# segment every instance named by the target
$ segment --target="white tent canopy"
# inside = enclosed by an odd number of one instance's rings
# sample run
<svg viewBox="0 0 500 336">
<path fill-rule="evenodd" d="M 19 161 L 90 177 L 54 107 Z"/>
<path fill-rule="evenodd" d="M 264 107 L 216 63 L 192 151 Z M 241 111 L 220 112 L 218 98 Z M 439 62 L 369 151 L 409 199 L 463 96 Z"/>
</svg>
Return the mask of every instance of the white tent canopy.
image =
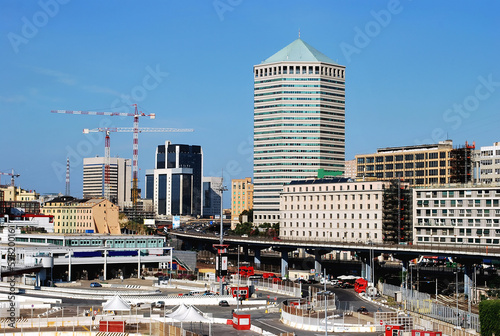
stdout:
<svg viewBox="0 0 500 336">
<path fill-rule="evenodd" d="M 130 305 L 123 299 L 118 295 L 115 295 L 113 298 L 104 303 L 103 304 L 103 310 L 112 311 L 129 311 L 130 309 Z"/>
<path fill-rule="evenodd" d="M 176 319 L 177 316 L 181 316 L 185 314 L 188 310 L 188 306 L 187 308 L 184 304 L 181 304 L 175 311 L 170 314 L 168 314 L 165 316 L 174 319 Z"/>
<path fill-rule="evenodd" d="M 181 305 L 174 313 L 167 315 L 169 317 L 175 320 L 183 322 L 210 322 L 210 320 L 202 316 L 195 308 L 191 306 L 187 308 L 183 305 Z M 182 309 L 185 309 L 184 312 L 177 313 Z"/>
</svg>

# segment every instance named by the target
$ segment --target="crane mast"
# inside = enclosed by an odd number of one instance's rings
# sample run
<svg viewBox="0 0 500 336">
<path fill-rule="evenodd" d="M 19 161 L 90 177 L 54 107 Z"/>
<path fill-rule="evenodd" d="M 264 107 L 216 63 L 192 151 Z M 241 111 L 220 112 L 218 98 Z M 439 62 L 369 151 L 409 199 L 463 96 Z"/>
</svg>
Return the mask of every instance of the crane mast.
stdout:
<svg viewBox="0 0 500 336">
<path fill-rule="evenodd" d="M 138 147 L 138 134 L 145 132 L 193 132 L 193 129 L 165 128 L 146 128 L 132 127 L 134 128 L 126 127 L 113 127 L 109 128 L 104 128 L 84 129 L 83 132 L 85 134 L 97 132 L 106 132 L 105 142 L 105 146 L 104 191 L 104 197 L 110 201 L 110 136 L 110 132 L 134 132 L 134 145 L 133 149 L 136 156 L 135 164 L 137 165 Z M 132 193 L 131 198 L 134 206 L 136 206 L 139 197 L 138 180 L 137 171 L 134 171 L 132 183 Z"/>
</svg>

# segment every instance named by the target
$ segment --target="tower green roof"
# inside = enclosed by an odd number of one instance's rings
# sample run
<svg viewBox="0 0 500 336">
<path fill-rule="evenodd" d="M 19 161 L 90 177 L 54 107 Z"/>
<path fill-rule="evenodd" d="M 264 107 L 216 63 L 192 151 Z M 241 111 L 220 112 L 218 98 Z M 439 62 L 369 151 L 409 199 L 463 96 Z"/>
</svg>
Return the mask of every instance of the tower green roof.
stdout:
<svg viewBox="0 0 500 336">
<path fill-rule="evenodd" d="M 261 63 L 264 64 L 280 62 L 321 62 L 333 64 L 337 63 L 319 51 L 302 40 L 299 38 L 294 41 Z"/>
</svg>

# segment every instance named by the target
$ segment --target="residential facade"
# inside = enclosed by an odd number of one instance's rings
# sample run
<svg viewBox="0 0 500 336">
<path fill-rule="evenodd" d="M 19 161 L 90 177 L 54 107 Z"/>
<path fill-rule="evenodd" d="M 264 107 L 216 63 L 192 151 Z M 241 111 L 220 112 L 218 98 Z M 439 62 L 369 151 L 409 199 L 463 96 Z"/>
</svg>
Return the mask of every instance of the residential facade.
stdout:
<svg viewBox="0 0 500 336">
<path fill-rule="evenodd" d="M 53 216 L 54 228 L 54 233 L 82 233 L 121 234 L 119 220 L 119 207 L 106 199 L 97 199 L 83 200 L 74 198 L 70 196 L 63 196 L 54 199 L 44 204 L 40 211 L 45 215 Z"/>
<path fill-rule="evenodd" d="M 313 178 L 321 168 L 330 171 L 343 171 L 345 156 L 345 66 L 339 65 L 299 38 L 261 63 L 254 66 L 254 198 L 253 202 L 254 216 L 254 224 L 277 223 L 280 218 L 280 194 L 284 185 L 294 180 Z"/>
<path fill-rule="evenodd" d="M 131 160 L 122 158 L 109 158 L 110 172 L 110 201 L 122 208 L 131 204 L 131 181 L 132 177 L 131 172 Z M 105 157 L 95 157 L 91 158 L 83 158 L 83 198 L 104 198 L 105 196 L 104 176 L 105 172 Z"/>
<path fill-rule="evenodd" d="M 465 146 L 454 148 L 452 140 L 447 140 L 431 145 L 421 145 L 398 147 L 391 147 L 379 149 L 373 154 L 368 154 L 356 155 L 357 173 L 357 178 L 362 179 L 367 178 L 379 180 L 397 179 L 401 179 L 412 186 L 429 186 L 435 184 L 460 183 L 465 183 L 471 181 L 472 177 L 472 152 L 474 145 L 470 145 L 466 142 Z"/>
<path fill-rule="evenodd" d="M 231 184 L 231 225 L 233 226 L 239 223 L 239 217 L 242 212 L 246 210 L 247 211 L 253 209 L 253 186 L 251 177 L 247 177 L 242 179 L 232 179 Z"/>
<path fill-rule="evenodd" d="M 192 216 L 203 216 L 203 186 L 202 182 L 203 174 L 203 155 L 201 146 L 180 144 L 173 144 L 167 140 L 164 145 L 157 146 L 155 159 L 155 169 L 146 171 L 146 199 L 153 199 L 154 210 L 157 216 L 187 215 Z"/>
<path fill-rule="evenodd" d="M 0 185 L 0 190 L 3 194 L 3 201 L 15 201 L 19 202 L 34 201 L 38 200 L 40 194 L 33 190 L 25 190 L 20 187 L 16 186 L 4 185 Z"/>
<path fill-rule="evenodd" d="M 203 217 L 213 217 L 221 215 L 221 206 L 222 194 L 221 187 L 223 182 L 221 177 L 203 177 Z"/>
<path fill-rule="evenodd" d="M 500 183 L 500 142 L 496 142 L 491 146 L 485 146 L 481 147 L 479 151 L 477 151 L 478 156 L 476 159 L 476 169 L 478 173 L 478 182 L 484 184 L 496 183 Z"/>
<path fill-rule="evenodd" d="M 413 216 L 414 244 L 477 245 L 499 246 L 500 242 L 500 183 L 492 184 L 460 184 L 445 186 L 437 186 L 425 188 L 414 188 L 413 193 Z"/>
<path fill-rule="evenodd" d="M 284 186 L 280 201 L 280 238 L 285 239 L 311 241 L 310 240 L 347 243 L 352 242 L 365 242 L 381 243 L 385 241 L 384 220 L 384 202 L 386 198 L 386 189 L 391 187 L 391 182 L 387 181 L 356 182 L 343 178 L 335 178 L 333 179 L 323 179 L 294 181 Z"/>
<path fill-rule="evenodd" d="M 347 178 L 354 179 L 357 177 L 357 170 L 356 159 L 351 159 L 353 160 L 346 160 L 345 163 L 345 168 L 344 172 L 343 177 Z"/>
</svg>

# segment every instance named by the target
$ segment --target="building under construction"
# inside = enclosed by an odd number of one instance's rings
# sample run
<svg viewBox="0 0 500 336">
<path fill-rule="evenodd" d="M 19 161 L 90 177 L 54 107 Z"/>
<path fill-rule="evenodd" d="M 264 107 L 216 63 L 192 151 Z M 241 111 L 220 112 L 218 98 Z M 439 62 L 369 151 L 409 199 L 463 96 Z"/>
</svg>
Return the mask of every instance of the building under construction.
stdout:
<svg viewBox="0 0 500 336">
<path fill-rule="evenodd" d="M 383 209 L 382 230 L 384 243 L 399 244 L 412 242 L 412 221 L 411 198 L 412 192 L 407 183 L 403 183 L 399 180 L 392 180 L 389 187 L 384 189 L 383 200 Z"/>
<path fill-rule="evenodd" d="M 473 172 L 472 157 L 473 151 L 475 148 L 475 143 L 469 145 L 466 141 L 465 146 L 460 146 L 450 151 L 450 162 L 449 183 L 455 183 L 464 184 L 472 181 Z"/>
</svg>

